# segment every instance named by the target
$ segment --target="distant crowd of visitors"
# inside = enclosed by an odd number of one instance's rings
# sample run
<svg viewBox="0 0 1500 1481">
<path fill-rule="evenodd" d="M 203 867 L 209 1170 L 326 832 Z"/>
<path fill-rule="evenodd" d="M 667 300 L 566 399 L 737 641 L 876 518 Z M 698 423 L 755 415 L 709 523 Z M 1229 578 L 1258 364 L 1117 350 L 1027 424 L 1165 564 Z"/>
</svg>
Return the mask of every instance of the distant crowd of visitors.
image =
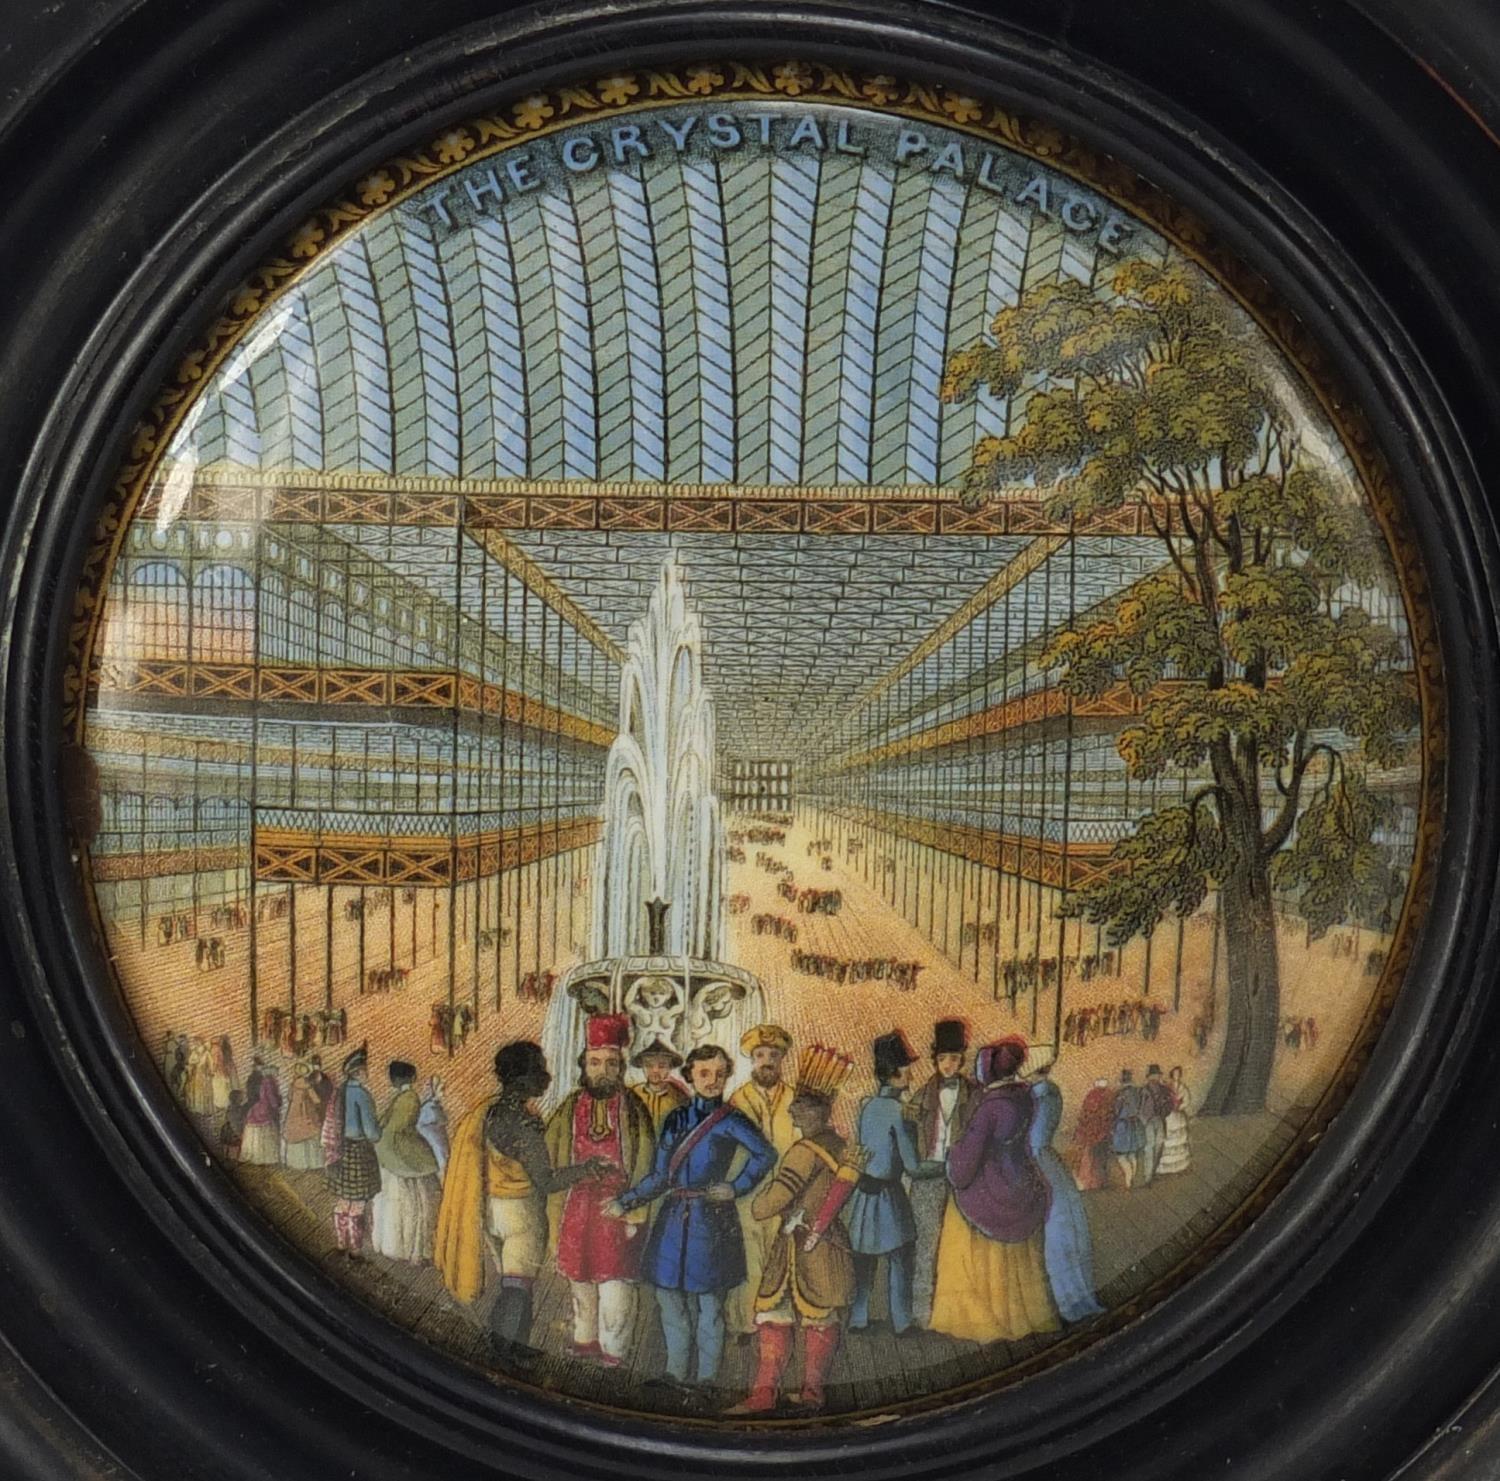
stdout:
<svg viewBox="0 0 1500 1481">
<path fill-rule="evenodd" d="M 1080 1008 L 1067 1013 L 1063 1025 L 1063 1042 L 1083 1048 L 1098 1038 L 1114 1036 L 1129 1037 L 1138 1034 L 1143 1041 L 1154 1041 L 1159 1035 L 1162 1020 L 1167 1011 L 1161 1004 L 1143 998 Z"/>
<path fill-rule="evenodd" d="M 916 988 L 918 974 L 926 969 L 921 963 L 884 957 L 851 959 L 822 953 L 793 950 L 790 955 L 790 965 L 795 972 L 831 980 L 841 985 L 849 983 L 890 982 L 904 991 Z"/>
<path fill-rule="evenodd" d="M 392 965 L 367 968 L 360 992 L 377 995 L 393 991 L 403 991 L 407 985 L 410 974 L 409 968 Z"/>
<path fill-rule="evenodd" d="M 752 917 L 751 926 L 753 934 L 759 935 L 769 934 L 793 943 L 798 939 L 798 928 L 796 923 L 786 917 L 763 912 Z"/>
<path fill-rule="evenodd" d="M 1188 1120 L 1192 1103 L 1179 1065 L 1164 1080 L 1159 1064 L 1150 1064 L 1143 1084 L 1135 1082 L 1133 1070 L 1122 1069 L 1118 1086 L 1112 1087 L 1106 1078 L 1097 1079 L 1082 1101 L 1072 1141 L 1073 1171 L 1080 1190 L 1109 1187 L 1112 1164 L 1126 1189 L 1147 1186 L 1158 1176 L 1184 1172 L 1191 1166 Z"/>
<path fill-rule="evenodd" d="M 434 1054 L 451 1054 L 462 1048 L 475 1028 L 477 1020 L 473 1006 L 469 1003 L 450 1004 L 446 999 L 432 1002 L 429 1020 L 430 1047 Z"/>
<path fill-rule="evenodd" d="M 1287 1048 L 1296 1053 L 1305 1048 L 1310 1050 L 1317 1049 L 1319 1030 L 1316 1018 L 1311 1016 L 1304 1017 L 1290 1016 L 1284 1018 L 1281 1025 L 1283 1041 Z"/>
<path fill-rule="evenodd" d="M 841 912 L 844 902 L 843 891 L 836 889 L 819 889 L 807 887 L 799 888 L 793 879 L 789 877 L 779 881 L 778 891 L 782 897 L 795 904 L 800 913 L 836 916 Z"/>
<path fill-rule="evenodd" d="M 338 1047 L 347 1039 L 348 1020 L 347 1008 L 323 1009 L 297 1014 L 284 1007 L 274 1006 L 263 1010 L 260 1023 L 260 1036 L 262 1041 L 272 1044 L 289 1057 L 308 1053 L 314 1047 Z"/>
</svg>

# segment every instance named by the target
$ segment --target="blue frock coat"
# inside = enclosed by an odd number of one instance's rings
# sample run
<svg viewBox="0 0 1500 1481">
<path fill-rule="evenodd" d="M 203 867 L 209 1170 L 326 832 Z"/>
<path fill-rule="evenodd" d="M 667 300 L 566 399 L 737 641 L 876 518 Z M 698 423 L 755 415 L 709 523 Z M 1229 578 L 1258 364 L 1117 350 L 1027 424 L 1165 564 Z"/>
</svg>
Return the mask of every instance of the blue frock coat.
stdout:
<svg viewBox="0 0 1500 1481">
<path fill-rule="evenodd" d="M 680 1196 L 672 1190 L 702 1191 L 716 1183 L 730 1181 L 737 1198 L 748 1195 L 776 1166 L 777 1151 L 752 1122 L 738 1110 L 730 1110 L 692 1148 L 674 1175 L 667 1171 L 677 1147 L 697 1125 L 718 1108 L 720 1102 L 695 1098 L 667 1115 L 657 1144 L 652 1170 L 639 1184 L 620 1195 L 619 1202 L 627 1212 L 661 1197 L 642 1257 L 641 1278 L 658 1287 L 697 1294 L 726 1291 L 745 1281 L 747 1272 L 738 1212 L 734 1202 L 711 1202 L 700 1196 Z M 742 1148 L 749 1156 L 733 1180 L 726 1175 Z"/>
<path fill-rule="evenodd" d="M 849 1198 L 847 1220 L 852 1250 L 859 1255 L 885 1255 L 916 1241 L 916 1227 L 910 1200 L 901 1177 L 918 1175 L 921 1164 L 911 1120 L 904 1113 L 900 1091 L 887 1087 L 863 1103 L 858 1117 L 857 1140 L 870 1154 L 864 1170 L 865 1178 L 885 1182 L 881 1191 L 867 1191 L 865 1182 Z"/>
</svg>

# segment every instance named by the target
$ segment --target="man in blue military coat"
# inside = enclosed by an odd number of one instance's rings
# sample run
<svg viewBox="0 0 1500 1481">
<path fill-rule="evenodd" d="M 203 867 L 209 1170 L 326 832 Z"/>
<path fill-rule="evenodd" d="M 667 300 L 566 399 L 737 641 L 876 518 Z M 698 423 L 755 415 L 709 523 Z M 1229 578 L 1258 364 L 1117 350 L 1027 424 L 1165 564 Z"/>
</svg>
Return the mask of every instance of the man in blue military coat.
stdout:
<svg viewBox="0 0 1500 1481">
<path fill-rule="evenodd" d="M 868 1326 L 870 1296 L 878 1260 L 883 1255 L 887 1259 L 888 1303 L 893 1331 L 899 1336 L 913 1327 L 912 1299 L 916 1226 L 903 1175 L 919 1179 L 943 1175 L 942 1162 L 923 1162 L 919 1157 L 912 1120 L 905 1113 L 902 1100 L 911 1080 L 909 1067 L 915 1059 L 901 1032 L 876 1037 L 873 1043 L 873 1069 L 880 1089 L 860 1107 L 856 1136 L 868 1156 L 854 1193 L 850 1196 L 847 1221 L 854 1261 L 856 1289 L 849 1330 L 858 1331 Z"/>
<path fill-rule="evenodd" d="M 776 1167 L 776 1149 L 744 1114 L 722 1101 L 732 1064 L 727 1053 L 715 1045 L 695 1047 L 684 1064 L 693 1093 L 690 1103 L 671 1112 L 664 1121 L 650 1174 L 606 1205 L 605 1212 L 616 1217 L 661 1198 L 642 1257 L 641 1277 L 656 1288 L 666 1348 L 668 1381 L 688 1385 L 691 1370 L 699 1385 L 711 1384 L 716 1376 L 724 1343 L 724 1306 L 727 1295 L 746 1279 L 747 1271 L 736 1200 L 749 1194 Z M 731 1179 L 728 1173 L 742 1151 L 744 1164 Z M 696 1338 L 696 1366 L 689 1363 Z"/>
</svg>

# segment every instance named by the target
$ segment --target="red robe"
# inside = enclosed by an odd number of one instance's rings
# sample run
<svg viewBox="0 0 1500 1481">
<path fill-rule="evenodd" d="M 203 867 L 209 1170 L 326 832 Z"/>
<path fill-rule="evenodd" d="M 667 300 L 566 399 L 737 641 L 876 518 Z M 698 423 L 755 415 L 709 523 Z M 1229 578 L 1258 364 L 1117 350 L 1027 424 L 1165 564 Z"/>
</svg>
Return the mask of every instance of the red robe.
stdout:
<svg viewBox="0 0 1500 1481">
<path fill-rule="evenodd" d="M 1114 1121 L 1114 1092 L 1108 1087 L 1094 1086 L 1087 1092 L 1081 1106 L 1073 1138 L 1073 1146 L 1076 1163 L 1076 1180 L 1080 1189 L 1087 1190 L 1106 1187 L 1108 1180 L 1108 1160 Z"/>
<path fill-rule="evenodd" d="M 594 1135 L 594 1110 L 597 1103 L 588 1094 L 578 1094 L 572 1105 L 568 1163 L 575 1166 L 593 1158 L 606 1157 L 614 1166 L 606 1176 L 577 1183 L 567 1193 L 559 1229 L 556 1258 L 558 1270 L 567 1280 L 592 1283 L 637 1279 L 642 1241 L 636 1228 L 622 1219 L 605 1218 L 602 1207 L 633 1182 L 627 1163 L 620 1117 L 630 1114 L 635 1098 L 626 1090 L 602 1103 L 605 1109 L 605 1128 L 602 1135 Z"/>
</svg>

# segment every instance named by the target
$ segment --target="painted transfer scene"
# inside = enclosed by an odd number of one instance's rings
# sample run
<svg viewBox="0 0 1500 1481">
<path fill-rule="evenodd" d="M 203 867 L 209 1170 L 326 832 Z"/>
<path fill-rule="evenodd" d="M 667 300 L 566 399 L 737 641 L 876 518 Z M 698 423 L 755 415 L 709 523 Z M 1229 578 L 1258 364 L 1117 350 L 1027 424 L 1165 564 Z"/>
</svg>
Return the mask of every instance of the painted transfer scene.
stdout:
<svg viewBox="0 0 1500 1481">
<path fill-rule="evenodd" d="M 119 987 L 160 1074 L 236 1187 L 292 1246 L 406 1330 L 495 1376 L 630 1410 L 733 1421 L 880 1413 L 1068 1355 L 1163 1295 L 1298 1149 L 1391 992 L 1424 832 L 1424 703 L 1390 520 L 1341 432 L 1284 349 L 1203 265 L 1069 168 L 1062 147 L 957 94 L 791 64 L 621 76 L 522 101 L 350 186 L 348 212 L 310 220 L 229 348 L 201 364 L 103 564 L 77 731 L 90 802 L 80 856 Z"/>
</svg>

